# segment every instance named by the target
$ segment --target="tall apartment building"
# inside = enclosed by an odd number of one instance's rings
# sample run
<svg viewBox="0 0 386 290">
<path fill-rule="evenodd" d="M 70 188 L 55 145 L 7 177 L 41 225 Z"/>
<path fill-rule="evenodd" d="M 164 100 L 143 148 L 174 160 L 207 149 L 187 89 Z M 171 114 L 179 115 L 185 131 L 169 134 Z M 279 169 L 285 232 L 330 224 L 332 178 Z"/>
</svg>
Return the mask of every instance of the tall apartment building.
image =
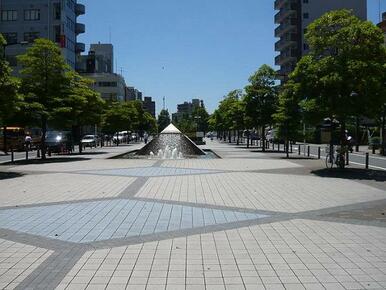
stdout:
<svg viewBox="0 0 386 290">
<path fill-rule="evenodd" d="M 386 46 L 386 13 L 385 11 L 382 15 L 382 21 L 378 24 L 376 25 L 383 31 L 384 35 L 384 42 Z"/>
<path fill-rule="evenodd" d="M 77 22 L 77 17 L 81 15 L 85 14 L 85 6 L 79 3 L 75 0 L 0 0 L 0 31 L 7 40 L 6 52 L 6 57 L 12 66 L 17 66 L 16 56 L 24 53 L 27 46 L 37 38 L 44 38 L 49 39 L 57 43 L 61 47 L 62 55 L 70 66 L 75 70 L 76 58 L 76 54 L 83 52 L 86 44 L 77 42 L 77 36 L 85 31 L 85 25 Z"/>
<path fill-rule="evenodd" d="M 275 64 L 280 66 L 279 74 L 284 81 L 295 67 L 297 62 L 303 55 L 307 53 L 308 47 L 304 38 L 304 34 L 306 29 L 309 24 L 327 12 L 340 9 L 351 9 L 355 15 L 362 19 L 367 19 L 367 0 L 275 0 L 274 5 L 277 12 L 274 19 L 277 26 L 275 30 L 275 37 L 280 38 L 275 44 L 275 50 L 280 53 L 275 59 Z"/>
<path fill-rule="evenodd" d="M 111 101 L 126 101 L 126 84 L 124 78 L 120 75 L 113 72 L 113 44 L 103 44 L 99 43 L 97 44 L 91 44 L 90 49 L 87 55 L 78 55 L 76 64 L 77 70 L 80 74 L 90 79 L 94 80 L 93 88 L 100 93 L 102 98 Z"/>
<path fill-rule="evenodd" d="M 143 103 L 143 109 L 149 113 L 155 118 L 156 116 L 156 112 L 155 101 L 152 100 L 152 97 L 146 97 L 145 95 Z"/>
<path fill-rule="evenodd" d="M 177 122 L 185 116 L 191 116 L 195 108 L 202 107 L 204 107 L 204 103 L 203 100 L 197 99 L 192 99 L 192 101 L 190 102 L 186 102 L 179 104 L 177 104 L 177 112 L 172 114 L 172 120 L 173 122 Z"/>
<path fill-rule="evenodd" d="M 142 101 L 142 92 L 138 90 L 134 87 L 126 87 L 126 101 L 132 101 L 137 100 Z"/>
</svg>

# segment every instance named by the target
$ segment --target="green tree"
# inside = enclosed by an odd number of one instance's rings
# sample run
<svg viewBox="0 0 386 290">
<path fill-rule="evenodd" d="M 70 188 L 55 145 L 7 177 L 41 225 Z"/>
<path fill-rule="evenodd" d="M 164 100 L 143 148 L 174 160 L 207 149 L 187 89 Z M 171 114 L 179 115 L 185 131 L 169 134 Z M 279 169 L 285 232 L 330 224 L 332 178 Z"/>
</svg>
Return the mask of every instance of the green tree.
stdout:
<svg viewBox="0 0 386 290">
<path fill-rule="evenodd" d="M 168 111 L 168 110 L 163 109 L 158 116 L 158 128 L 161 133 L 171 122 L 170 115 Z"/>
<path fill-rule="evenodd" d="M 203 132 L 206 133 L 208 129 L 208 125 L 209 115 L 204 106 L 194 107 L 192 114 L 192 119 L 193 119 L 197 126 L 197 131 Z"/>
<path fill-rule="evenodd" d="M 250 84 L 245 87 L 246 94 L 244 99 L 246 111 L 246 114 L 250 119 L 255 127 L 261 128 L 261 136 L 263 143 L 262 151 L 265 151 L 265 139 L 266 141 L 265 130 L 266 126 L 273 123 L 272 115 L 275 113 L 278 99 L 278 88 L 276 84 L 277 76 L 276 72 L 269 65 L 262 65 L 249 79 Z"/>
<path fill-rule="evenodd" d="M 110 104 L 104 115 L 103 131 L 108 134 L 112 135 L 118 133 L 119 131 L 130 130 L 131 128 L 133 118 L 135 114 L 132 108 L 129 107 L 131 106 L 121 102 L 115 102 Z"/>
<path fill-rule="evenodd" d="M 340 123 L 340 143 L 343 149 L 346 142 L 345 132 L 347 119 L 351 116 L 357 116 L 362 115 L 372 118 L 385 101 L 385 74 L 386 52 L 383 42 L 382 31 L 369 21 L 362 21 L 347 10 L 339 10 L 327 13 L 309 25 L 305 36 L 310 48 L 309 54 L 301 59 L 290 78 L 295 82 L 299 83 L 302 96 L 302 105 L 306 111 L 311 112 L 316 116 L 322 116 L 337 119 Z M 344 158 L 342 154 L 340 165 L 344 169 Z"/>
<path fill-rule="evenodd" d="M 279 95 L 278 105 L 276 113 L 273 114 L 273 118 L 276 126 L 277 132 L 277 137 L 285 139 L 285 146 L 287 158 L 289 158 L 289 142 L 292 140 L 296 140 L 299 136 L 299 128 L 301 121 L 301 115 L 302 117 L 301 109 L 299 103 L 299 99 L 298 86 L 291 81 L 288 81 L 283 87 Z"/>
<path fill-rule="evenodd" d="M 69 80 L 67 74 L 69 68 L 61 54 L 60 48 L 54 42 L 44 39 L 37 39 L 31 47 L 27 49 L 26 53 L 17 57 L 22 67 L 20 71 L 21 79 L 21 92 L 24 94 L 27 105 L 25 109 L 30 111 L 40 125 L 42 133 L 41 141 L 42 159 L 46 158 L 45 140 L 48 122 L 57 112 L 57 110 L 61 108 L 63 99 L 66 94 L 66 88 Z"/>
<path fill-rule="evenodd" d="M 19 83 L 17 79 L 11 76 L 11 69 L 7 61 L 3 57 L 3 49 L 5 49 L 6 41 L 0 33 L 0 99 L 0 126 L 3 127 L 3 151 L 7 154 L 7 137 L 6 130 L 7 126 L 12 119 L 18 111 L 22 101 L 22 97 L 18 92 Z"/>
<path fill-rule="evenodd" d="M 144 112 L 143 117 L 141 123 L 141 130 L 152 134 L 156 134 L 158 132 L 158 128 L 157 121 L 149 112 Z"/>
<path fill-rule="evenodd" d="M 65 98 L 63 98 L 61 107 L 56 110 L 52 117 L 54 123 L 56 123 L 60 126 L 71 126 L 78 133 L 74 135 L 79 139 L 75 142 L 79 144 L 79 152 L 82 152 L 81 140 L 83 126 L 92 125 L 100 125 L 102 121 L 102 118 L 105 106 L 105 102 L 96 91 L 91 88 L 93 81 L 83 77 L 73 71 L 67 72 L 69 80 Z"/>
</svg>

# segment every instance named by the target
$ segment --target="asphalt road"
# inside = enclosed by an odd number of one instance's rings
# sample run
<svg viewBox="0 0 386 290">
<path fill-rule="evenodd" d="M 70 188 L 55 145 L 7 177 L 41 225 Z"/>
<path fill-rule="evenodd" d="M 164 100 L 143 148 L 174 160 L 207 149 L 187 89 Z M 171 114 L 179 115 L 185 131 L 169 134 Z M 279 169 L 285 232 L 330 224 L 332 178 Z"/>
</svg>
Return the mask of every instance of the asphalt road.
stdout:
<svg viewBox="0 0 386 290">
<path fill-rule="evenodd" d="M 386 157 L 383 157 L 379 155 L 374 155 L 370 153 L 369 156 L 369 167 L 375 169 L 379 169 L 386 170 Z M 364 153 L 356 153 L 354 152 L 349 154 L 349 162 L 353 164 L 358 165 L 365 167 L 365 162 L 366 158 Z M 318 155 L 318 148 L 319 146 L 314 145 L 310 145 L 310 156 L 315 157 L 319 156 Z M 324 145 L 320 145 L 321 151 L 321 158 L 325 159 L 326 153 L 325 148 L 328 146 Z M 301 155 L 307 155 L 308 150 L 306 145 L 306 150 L 304 150 L 304 145 L 301 145 Z M 298 145 L 294 145 L 293 150 L 296 154 L 298 151 Z"/>
</svg>

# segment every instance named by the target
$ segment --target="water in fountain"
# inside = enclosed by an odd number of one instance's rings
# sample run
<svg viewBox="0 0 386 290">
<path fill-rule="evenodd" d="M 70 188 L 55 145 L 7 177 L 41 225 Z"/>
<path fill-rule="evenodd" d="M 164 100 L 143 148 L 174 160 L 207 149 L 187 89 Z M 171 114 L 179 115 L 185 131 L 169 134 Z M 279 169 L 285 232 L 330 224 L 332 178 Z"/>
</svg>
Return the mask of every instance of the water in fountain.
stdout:
<svg viewBox="0 0 386 290">
<path fill-rule="evenodd" d="M 198 148 L 196 144 L 185 135 L 180 132 L 173 124 L 171 124 L 163 130 L 160 134 L 136 153 L 138 155 L 149 155 L 151 159 L 155 156 L 154 152 L 158 152 L 157 154 L 157 158 L 162 159 L 182 159 L 183 157 L 197 155 L 205 155 L 205 152 Z"/>
</svg>

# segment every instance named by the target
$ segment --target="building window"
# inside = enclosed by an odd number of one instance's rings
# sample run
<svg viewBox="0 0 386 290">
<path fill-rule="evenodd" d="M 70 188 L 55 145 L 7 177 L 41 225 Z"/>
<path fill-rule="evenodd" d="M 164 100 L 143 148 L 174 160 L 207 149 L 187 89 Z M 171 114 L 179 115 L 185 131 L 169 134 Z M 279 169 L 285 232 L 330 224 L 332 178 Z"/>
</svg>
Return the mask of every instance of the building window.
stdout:
<svg viewBox="0 0 386 290">
<path fill-rule="evenodd" d="M 3 10 L 1 13 L 1 21 L 16 21 L 17 19 L 17 11 L 15 10 Z"/>
<path fill-rule="evenodd" d="M 74 32 L 75 30 L 75 25 L 74 21 L 73 21 L 68 17 L 67 16 L 66 26 L 70 31 Z"/>
<path fill-rule="evenodd" d="M 67 6 L 73 11 L 75 11 L 75 2 L 72 0 L 67 0 Z"/>
<path fill-rule="evenodd" d="M 55 41 L 56 43 L 60 43 L 61 41 L 61 32 L 60 25 L 55 25 L 54 28 L 54 33 Z"/>
<path fill-rule="evenodd" d="M 3 33 L 3 35 L 6 40 L 8 45 L 17 44 L 18 40 L 17 39 L 17 33 L 13 32 L 11 33 Z"/>
<path fill-rule="evenodd" d="M 303 19 L 308 19 L 309 17 L 309 13 L 303 13 Z"/>
<path fill-rule="evenodd" d="M 117 87 L 117 82 L 98 82 L 98 86 L 101 87 Z"/>
<path fill-rule="evenodd" d="M 24 41 L 27 41 L 29 43 L 33 43 L 35 39 L 39 38 L 39 32 L 27 32 L 25 33 L 24 34 Z"/>
<path fill-rule="evenodd" d="M 40 10 L 38 9 L 32 9 L 28 10 L 24 10 L 24 20 L 29 21 L 33 21 L 40 20 Z"/>
<path fill-rule="evenodd" d="M 56 20 L 60 20 L 61 18 L 61 8 L 60 3 L 54 3 L 53 10 L 54 8 L 54 19 Z"/>
</svg>

